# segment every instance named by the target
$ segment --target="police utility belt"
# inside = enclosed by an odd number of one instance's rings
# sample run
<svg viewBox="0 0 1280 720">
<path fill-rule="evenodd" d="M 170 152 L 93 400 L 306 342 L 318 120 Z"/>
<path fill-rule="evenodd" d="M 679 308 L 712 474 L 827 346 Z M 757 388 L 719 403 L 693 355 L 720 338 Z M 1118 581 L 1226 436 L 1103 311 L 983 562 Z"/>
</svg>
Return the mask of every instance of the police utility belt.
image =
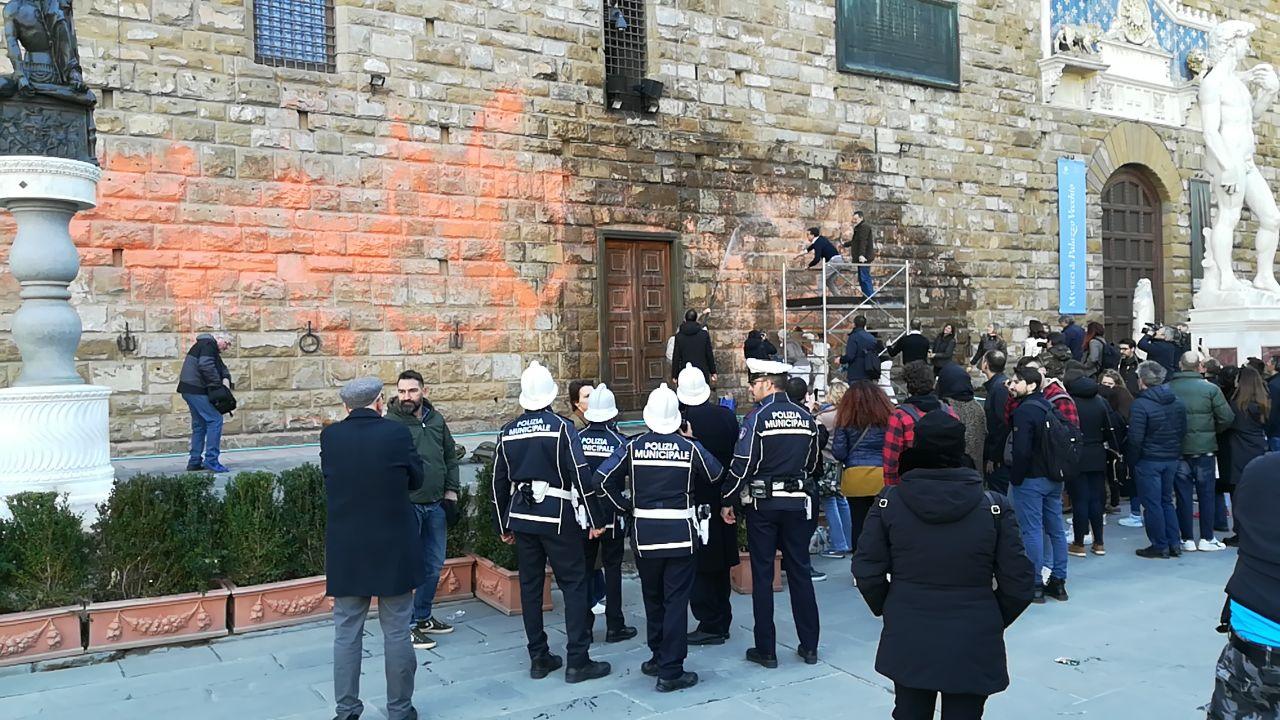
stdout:
<svg viewBox="0 0 1280 720">
<path fill-rule="evenodd" d="M 633 508 L 633 515 L 636 519 L 665 520 L 697 520 L 697 534 L 704 545 L 709 542 L 709 529 L 711 510 L 710 505 L 700 505 L 695 508 L 673 509 L 665 509 L 659 508 L 655 509 Z"/>
<path fill-rule="evenodd" d="M 569 490 L 553 487 L 546 481 L 536 480 L 516 484 L 516 489 L 522 493 L 530 504 L 540 504 L 549 497 L 569 501 L 572 505 L 577 523 L 583 529 L 588 529 L 590 525 L 586 512 L 585 506 L 576 490 Z"/>
<path fill-rule="evenodd" d="M 743 504 L 755 504 L 758 500 L 779 499 L 790 499 L 803 500 L 805 504 L 806 515 L 812 518 L 812 503 L 811 492 L 814 488 L 812 482 L 798 478 L 783 480 L 774 480 L 762 478 L 750 480 L 742 498 Z"/>
</svg>

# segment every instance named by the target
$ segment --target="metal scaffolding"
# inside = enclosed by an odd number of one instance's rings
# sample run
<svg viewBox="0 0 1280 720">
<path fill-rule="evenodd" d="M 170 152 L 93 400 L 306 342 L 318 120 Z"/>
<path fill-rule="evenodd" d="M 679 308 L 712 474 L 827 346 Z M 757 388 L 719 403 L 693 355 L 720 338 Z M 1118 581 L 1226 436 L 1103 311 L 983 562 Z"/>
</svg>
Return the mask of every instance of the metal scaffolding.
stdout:
<svg viewBox="0 0 1280 720">
<path fill-rule="evenodd" d="M 795 363 L 797 376 L 806 377 L 814 390 L 824 394 L 830 368 L 843 352 L 846 337 L 853 329 L 855 316 L 866 315 L 868 322 L 868 330 L 877 335 L 887 346 L 909 331 L 911 320 L 911 263 L 834 263 L 829 265 L 825 262 L 813 268 L 795 267 L 785 261 L 782 267 L 783 327 L 785 334 L 778 339 L 785 345 L 797 330 L 806 337 L 812 335 L 812 351 L 805 353 L 806 363 Z M 870 267 L 873 291 L 868 298 L 861 291 L 858 279 L 859 267 Z"/>
</svg>

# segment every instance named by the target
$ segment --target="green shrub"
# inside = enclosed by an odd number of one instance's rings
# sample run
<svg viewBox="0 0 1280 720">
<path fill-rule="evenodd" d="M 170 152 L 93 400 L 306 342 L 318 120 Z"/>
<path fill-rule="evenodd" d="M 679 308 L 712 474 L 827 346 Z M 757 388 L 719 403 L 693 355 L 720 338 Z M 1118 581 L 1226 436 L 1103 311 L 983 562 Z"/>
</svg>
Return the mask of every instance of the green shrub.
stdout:
<svg viewBox="0 0 1280 720">
<path fill-rule="evenodd" d="M 106 502 L 98 506 L 99 517 L 93 526 L 93 540 L 96 547 L 95 590 L 94 599 L 102 601 L 147 597 L 208 590 L 219 569 L 215 539 L 220 528 L 221 504 L 212 489 L 214 480 L 210 475 L 187 474 L 174 476 L 139 475 L 127 480 L 117 480 Z"/>
<path fill-rule="evenodd" d="M 452 558 L 461 557 L 467 552 L 470 540 L 470 530 L 473 524 L 470 515 L 473 498 L 472 491 L 466 487 L 462 487 L 458 494 L 457 506 L 458 514 L 458 519 L 453 526 L 448 529 L 446 543 L 446 558 Z"/>
<path fill-rule="evenodd" d="M 284 471 L 278 476 L 281 489 L 281 509 L 286 545 L 289 549 L 290 559 L 288 575 L 290 579 L 320 575 L 325 573 L 325 535 L 327 524 L 327 507 L 323 474 L 317 465 L 309 463 Z"/>
<path fill-rule="evenodd" d="M 90 548 L 89 539 L 82 529 L 81 518 L 70 510 L 65 497 L 53 492 L 26 492 L 8 496 L 7 503 L 12 517 L 0 529 L 0 612 L 28 611 L 62 606 L 80 602 L 87 597 Z"/>
<path fill-rule="evenodd" d="M 218 545 L 224 573 L 235 584 L 244 586 L 281 580 L 289 575 L 291 560 L 276 476 L 268 472 L 245 472 L 239 474 L 228 483 L 223 502 L 223 526 Z"/>
<path fill-rule="evenodd" d="M 493 462 L 488 460 L 482 467 L 477 476 L 477 489 L 472 503 L 471 522 L 472 551 L 479 556 L 483 557 L 508 570 L 514 570 L 518 568 L 514 546 L 503 542 L 497 530 L 492 489 Z"/>
</svg>

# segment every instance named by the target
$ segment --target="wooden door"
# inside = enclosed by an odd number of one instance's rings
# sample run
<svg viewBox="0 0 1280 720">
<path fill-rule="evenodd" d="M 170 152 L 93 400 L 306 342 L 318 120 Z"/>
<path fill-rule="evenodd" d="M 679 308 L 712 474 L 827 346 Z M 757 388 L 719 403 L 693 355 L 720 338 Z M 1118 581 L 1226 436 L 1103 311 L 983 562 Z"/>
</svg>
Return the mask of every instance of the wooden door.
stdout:
<svg viewBox="0 0 1280 720">
<path fill-rule="evenodd" d="M 1102 192 L 1102 220 L 1104 323 L 1107 329 L 1107 337 L 1114 342 L 1127 337 L 1132 338 L 1140 328 L 1132 328 L 1132 295 L 1139 279 L 1146 278 L 1151 281 L 1158 320 L 1163 316 L 1163 276 L 1161 262 L 1162 228 L 1162 211 L 1160 199 L 1151 183 L 1136 169 L 1126 167 L 1118 171 L 1109 179 Z"/>
<path fill-rule="evenodd" d="M 666 343 L 671 334 L 670 244 L 665 242 L 622 240 L 606 240 L 605 254 L 606 322 L 603 367 L 606 381 L 614 392 L 620 410 L 633 410 L 642 408 L 649 392 L 669 377 L 670 367 L 666 357 Z"/>
</svg>

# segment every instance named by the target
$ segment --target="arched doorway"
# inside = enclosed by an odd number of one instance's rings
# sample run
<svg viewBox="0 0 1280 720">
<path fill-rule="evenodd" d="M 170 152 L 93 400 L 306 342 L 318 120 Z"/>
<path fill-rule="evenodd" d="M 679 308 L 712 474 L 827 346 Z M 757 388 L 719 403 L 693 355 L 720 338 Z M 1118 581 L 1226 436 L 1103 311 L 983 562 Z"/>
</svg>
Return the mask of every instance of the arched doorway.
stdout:
<svg viewBox="0 0 1280 720">
<path fill-rule="evenodd" d="M 1109 337 L 1115 339 L 1134 336 L 1132 316 L 1132 296 L 1139 279 L 1146 278 L 1151 281 L 1158 319 L 1163 316 L 1164 294 L 1162 264 L 1162 210 L 1160 196 L 1140 165 L 1125 165 L 1110 176 L 1101 193 L 1104 315 Z"/>
</svg>

